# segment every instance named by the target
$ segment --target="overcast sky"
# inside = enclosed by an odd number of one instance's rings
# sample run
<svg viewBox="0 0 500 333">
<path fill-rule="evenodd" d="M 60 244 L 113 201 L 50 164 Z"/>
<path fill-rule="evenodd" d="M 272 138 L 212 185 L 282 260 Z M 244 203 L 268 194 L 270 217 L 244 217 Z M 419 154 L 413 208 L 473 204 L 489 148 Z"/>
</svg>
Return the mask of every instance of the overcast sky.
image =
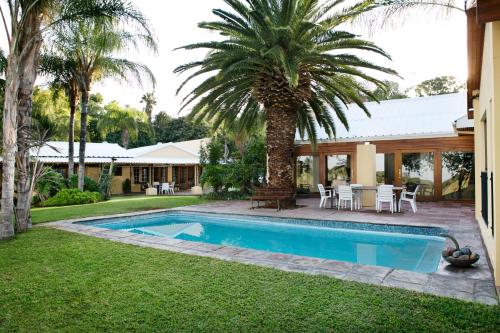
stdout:
<svg viewBox="0 0 500 333">
<path fill-rule="evenodd" d="M 385 49 L 392 57 L 392 63 L 383 62 L 379 57 L 370 57 L 371 60 L 376 60 L 397 70 L 404 79 L 399 82 L 405 88 L 410 87 L 426 79 L 442 75 L 453 75 L 462 80 L 466 79 L 466 25 L 465 15 L 458 12 L 448 17 L 437 17 L 423 12 L 412 16 L 412 20 L 407 22 L 398 28 L 394 27 L 377 30 L 371 35 L 357 27 L 349 29 L 363 35 Z M 174 48 L 190 43 L 216 38 L 215 36 L 196 27 L 198 22 L 213 18 L 211 9 L 225 6 L 221 0 L 185 0 L 179 1 L 133 0 L 136 6 L 149 18 L 158 38 L 159 44 L 159 54 L 154 56 L 145 51 L 138 55 L 134 52 L 126 56 L 148 65 L 155 74 L 157 81 L 155 92 L 158 102 L 154 113 L 164 110 L 175 116 L 179 110 L 180 100 L 174 93 L 182 80 L 171 72 L 175 67 L 186 62 L 199 58 L 200 54 L 195 52 L 173 51 Z M 111 81 L 106 81 L 94 87 L 94 92 L 102 92 L 106 101 L 117 100 L 122 104 L 128 104 L 142 109 L 143 105 L 139 103 L 141 96 L 152 88 L 148 86 L 143 87 L 129 86 Z"/>
</svg>

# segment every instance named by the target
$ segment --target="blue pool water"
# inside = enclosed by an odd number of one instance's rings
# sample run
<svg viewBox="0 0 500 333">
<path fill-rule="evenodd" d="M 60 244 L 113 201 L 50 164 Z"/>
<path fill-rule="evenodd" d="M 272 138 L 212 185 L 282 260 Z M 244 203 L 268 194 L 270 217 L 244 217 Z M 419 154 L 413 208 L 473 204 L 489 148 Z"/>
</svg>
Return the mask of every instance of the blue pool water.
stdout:
<svg viewBox="0 0 500 333">
<path fill-rule="evenodd" d="M 207 214 L 177 211 L 139 216 L 99 220 L 85 223 L 98 227 L 116 230 L 125 230 L 133 233 L 230 246 L 350 262 L 368 265 L 374 265 L 427 273 L 436 271 L 445 240 L 439 235 L 447 231 L 439 228 L 379 225 L 374 224 L 311 220 L 274 218 L 219 214 Z"/>
</svg>

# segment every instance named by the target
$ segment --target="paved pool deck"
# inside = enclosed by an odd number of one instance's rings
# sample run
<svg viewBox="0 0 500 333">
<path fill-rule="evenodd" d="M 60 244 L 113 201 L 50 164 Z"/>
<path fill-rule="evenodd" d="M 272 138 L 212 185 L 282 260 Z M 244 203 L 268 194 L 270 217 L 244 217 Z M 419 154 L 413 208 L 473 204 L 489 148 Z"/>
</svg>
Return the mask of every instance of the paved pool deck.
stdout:
<svg viewBox="0 0 500 333">
<path fill-rule="evenodd" d="M 318 208 L 319 199 L 298 199 L 299 208 L 279 211 L 264 208 L 251 210 L 249 201 L 221 201 L 200 205 L 174 208 L 178 210 L 208 213 L 221 213 L 294 218 L 314 219 L 385 224 L 440 227 L 448 229 L 450 234 L 457 238 L 461 246 L 468 245 L 482 257 L 472 268 L 456 268 L 449 266 L 442 258 L 436 272 L 431 274 L 420 273 L 377 266 L 360 265 L 353 263 L 276 253 L 173 239 L 140 235 L 118 230 L 110 230 L 79 224 L 74 222 L 93 220 L 97 217 L 75 220 L 69 220 L 50 223 L 45 225 L 60 229 L 128 244 L 170 251 L 274 268 L 287 271 L 329 276 L 341 279 L 404 289 L 487 304 L 498 304 L 498 298 L 492 275 L 478 227 L 474 219 L 473 205 L 468 204 L 443 202 L 435 203 L 419 203 L 419 210 L 415 215 L 406 208 L 402 213 L 392 214 L 388 212 L 376 213 L 371 207 L 359 211 L 323 209 Z M 151 213 L 151 211 L 131 214 L 123 214 L 105 217 L 131 216 Z"/>
</svg>

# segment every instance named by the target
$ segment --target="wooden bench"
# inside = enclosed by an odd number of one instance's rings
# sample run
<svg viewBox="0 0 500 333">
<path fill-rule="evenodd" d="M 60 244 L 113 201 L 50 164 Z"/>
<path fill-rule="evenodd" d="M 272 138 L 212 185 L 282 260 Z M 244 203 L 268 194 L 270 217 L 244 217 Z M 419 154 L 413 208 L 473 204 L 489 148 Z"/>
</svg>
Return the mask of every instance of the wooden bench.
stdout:
<svg viewBox="0 0 500 333">
<path fill-rule="evenodd" d="M 287 188 L 276 188 L 267 187 L 263 188 L 259 188 L 255 189 L 255 193 L 250 197 L 251 201 L 251 209 L 260 208 L 260 201 L 276 201 L 277 205 L 277 211 L 280 211 L 282 201 L 295 199 L 295 190 Z M 255 208 L 253 202 L 256 201 L 257 205 Z"/>
</svg>

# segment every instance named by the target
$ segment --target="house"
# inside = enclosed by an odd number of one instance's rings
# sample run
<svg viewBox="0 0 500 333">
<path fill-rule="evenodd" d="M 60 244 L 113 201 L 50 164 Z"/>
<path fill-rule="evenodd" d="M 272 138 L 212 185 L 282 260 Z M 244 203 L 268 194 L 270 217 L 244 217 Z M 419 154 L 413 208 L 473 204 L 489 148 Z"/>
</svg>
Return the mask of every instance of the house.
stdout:
<svg viewBox="0 0 500 333">
<path fill-rule="evenodd" d="M 112 184 L 112 194 L 123 194 L 123 185 L 126 180 L 130 181 L 132 193 L 142 193 L 144 189 L 157 183 L 168 182 L 175 182 L 175 190 L 188 191 L 194 186 L 198 185 L 201 172 L 199 152 L 201 147 L 205 145 L 209 139 L 201 139 L 172 143 L 159 143 L 155 145 L 126 150 L 117 144 L 104 142 L 100 143 L 86 143 L 85 175 L 98 181 L 103 169 L 113 161 L 115 166 L 115 173 Z M 66 177 L 68 173 L 68 143 L 61 141 L 50 141 L 39 152 L 32 150 L 32 156 L 37 157 L 40 161 L 56 170 Z M 75 142 L 74 151 L 75 173 L 78 173 L 79 143 Z"/>
<path fill-rule="evenodd" d="M 500 78 L 500 0 L 478 0 L 467 12 L 468 52 L 468 99 L 469 118 L 473 119 L 475 128 L 475 150 L 476 154 L 475 167 L 476 196 L 475 207 L 476 217 L 493 270 L 496 285 L 500 287 L 500 234 L 496 225 L 500 219 Z"/>
<path fill-rule="evenodd" d="M 370 118 L 355 104 L 349 105 L 345 113 L 350 129 L 346 130 L 341 124 L 336 125 L 336 139 L 329 139 L 324 130 L 318 129 L 318 142 L 315 150 L 307 140 L 296 142 L 296 181 L 299 189 L 315 191 L 318 183 L 328 185 L 342 182 L 361 183 L 365 185 L 387 184 L 402 185 L 420 184 L 419 196 L 421 200 L 474 200 L 474 190 L 473 164 L 474 156 L 474 130 L 473 122 L 467 119 L 466 112 L 467 97 L 465 92 L 452 94 L 414 98 L 390 100 L 379 102 L 369 102 L 365 104 L 371 114 Z"/>
</svg>

